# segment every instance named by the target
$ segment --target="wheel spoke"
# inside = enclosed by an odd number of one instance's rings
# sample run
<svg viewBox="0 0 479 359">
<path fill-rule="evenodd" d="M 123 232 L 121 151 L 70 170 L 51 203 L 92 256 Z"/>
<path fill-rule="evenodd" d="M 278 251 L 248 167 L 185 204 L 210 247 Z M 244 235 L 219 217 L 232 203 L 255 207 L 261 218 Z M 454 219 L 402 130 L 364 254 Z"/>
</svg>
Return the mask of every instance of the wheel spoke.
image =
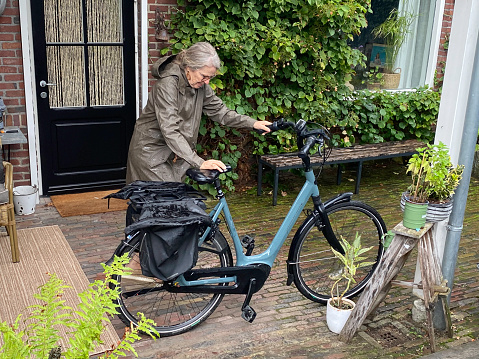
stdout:
<svg viewBox="0 0 479 359">
<path fill-rule="evenodd" d="M 137 313 L 141 312 L 156 323 L 156 328 L 162 336 L 174 335 L 189 330 L 195 325 L 204 320 L 212 313 L 223 298 L 223 294 L 193 293 L 181 293 L 169 292 L 162 280 L 142 275 L 139 263 L 138 245 L 131 248 L 126 248 L 122 254 L 129 253 L 130 263 L 126 266 L 133 273 L 117 278 L 120 283 L 121 296 L 119 302 L 119 316 L 126 324 L 133 323 L 135 326 L 138 320 Z M 212 268 L 232 265 L 231 252 L 227 243 L 221 233 L 217 232 L 216 238 L 210 242 L 204 244 L 199 248 L 197 264 L 194 268 Z"/>
<path fill-rule="evenodd" d="M 296 285 L 303 295 L 314 301 L 325 303 L 331 296 L 331 288 L 334 282 L 341 278 L 343 271 L 343 266 L 340 260 L 332 253 L 331 248 L 322 231 L 318 230 L 315 217 L 308 217 L 295 244 L 293 268 L 294 280 Z M 365 261 L 374 262 L 379 259 L 382 252 L 381 238 L 385 230 L 384 224 L 378 213 L 370 207 L 359 202 L 339 203 L 327 209 L 328 217 L 335 235 L 338 239 L 343 238 L 352 242 L 358 232 L 361 236 L 362 247 L 374 247 L 364 254 Z M 346 296 L 353 296 L 359 293 L 364 287 L 375 267 L 371 266 L 359 268 L 355 277 L 356 283 L 348 292 Z"/>
</svg>

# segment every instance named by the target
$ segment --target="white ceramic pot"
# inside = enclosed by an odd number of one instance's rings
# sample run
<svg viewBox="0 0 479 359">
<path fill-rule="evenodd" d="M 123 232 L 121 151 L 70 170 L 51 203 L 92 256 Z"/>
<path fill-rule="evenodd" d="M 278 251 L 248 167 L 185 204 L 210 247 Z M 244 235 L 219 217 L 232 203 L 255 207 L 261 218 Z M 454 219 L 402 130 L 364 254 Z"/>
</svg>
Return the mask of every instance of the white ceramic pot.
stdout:
<svg viewBox="0 0 479 359">
<path fill-rule="evenodd" d="M 328 299 L 327 306 L 326 318 L 328 327 L 333 333 L 340 334 L 353 309 L 354 309 L 355 303 L 349 299 L 343 298 L 342 300 L 346 302 L 351 305 L 351 309 L 340 309 L 333 306 L 330 303 L 332 299 Z"/>
</svg>

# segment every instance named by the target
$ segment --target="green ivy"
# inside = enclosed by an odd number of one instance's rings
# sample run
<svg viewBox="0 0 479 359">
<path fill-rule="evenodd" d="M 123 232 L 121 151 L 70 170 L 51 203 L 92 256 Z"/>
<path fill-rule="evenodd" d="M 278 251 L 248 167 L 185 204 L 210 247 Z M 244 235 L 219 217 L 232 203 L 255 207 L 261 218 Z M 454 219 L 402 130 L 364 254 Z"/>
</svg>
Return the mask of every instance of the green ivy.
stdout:
<svg viewBox="0 0 479 359">
<path fill-rule="evenodd" d="M 375 143 L 416 138 L 428 142 L 434 138 L 434 125 L 437 119 L 441 94 L 424 87 L 413 91 L 394 92 L 388 91 L 382 91 L 372 92 L 367 90 L 354 92 L 346 99 L 338 99 L 336 103 L 332 102 L 327 114 L 331 120 L 327 125 L 333 133 L 333 145 L 342 147 L 350 146 L 356 143 Z"/>
<path fill-rule="evenodd" d="M 170 23 L 175 35 L 170 47 L 162 50 L 164 55 L 169 51 L 176 53 L 199 41 L 207 41 L 214 45 L 223 63 L 218 75 L 209 83 L 228 107 L 259 120 L 270 120 L 280 117 L 296 120 L 300 118 L 321 124 L 331 129 L 335 146 L 349 146 L 355 143 L 371 143 L 412 138 L 430 140 L 433 136 L 432 124 L 436 121 L 440 95 L 426 88 L 411 92 L 366 91 L 352 92 L 344 84 L 352 78 L 356 65 L 364 66 L 364 55 L 347 44 L 367 25 L 365 15 L 371 11 L 370 0 L 255 0 L 244 2 L 229 0 L 179 0 L 180 7 Z M 257 154 L 289 152 L 297 150 L 294 138 L 285 130 L 267 136 L 224 128 L 215 123 L 203 120 L 200 131 L 200 142 L 197 149 L 203 157 L 220 159 L 236 168 L 246 168 L 251 172 L 251 155 Z M 227 190 L 234 190 L 238 170 L 224 175 Z M 241 176 L 249 175 L 241 171 Z"/>
<path fill-rule="evenodd" d="M 170 47 L 162 50 L 164 55 L 169 51 L 176 53 L 199 41 L 207 41 L 214 45 L 223 62 L 220 74 L 209 83 L 228 107 L 259 120 L 268 120 L 282 116 L 324 122 L 319 115 L 328 105 L 330 95 L 347 96 L 350 91 L 344 84 L 351 79 L 355 66 L 363 64 L 365 58 L 359 51 L 348 46 L 348 42 L 366 26 L 365 14 L 370 11 L 370 0 L 255 0 L 244 2 L 229 0 L 178 0 L 180 7 L 169 23 L 175 32 Z M 207 156 L 227 160 L 234 168 L 239 158 L 227 140 L 234 132 L 225 131 L 226 137 L 219 136 L 219 130 L 214 126 L 202 132 L 203 137 L 209 137 L 201 143 L 200 151 L 206 151 Z M 253 139 L 254 143 L 249 153 L 279 152 L 295 148 L 288 134 L 280 133 L 270 140 L 256 134 L 245 136 L 241 147 L 245 147 Z"/>
</svg>

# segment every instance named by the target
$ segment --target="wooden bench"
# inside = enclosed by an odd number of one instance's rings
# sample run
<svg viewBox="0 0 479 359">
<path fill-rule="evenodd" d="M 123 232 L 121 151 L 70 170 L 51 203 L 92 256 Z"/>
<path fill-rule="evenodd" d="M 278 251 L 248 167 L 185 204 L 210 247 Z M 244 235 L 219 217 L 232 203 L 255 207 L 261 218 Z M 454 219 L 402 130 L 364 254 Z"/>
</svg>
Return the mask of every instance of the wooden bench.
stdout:
<svg viewBox="0 0 479 359">
<path fill-rule="evenodd" d="M 359 193 L 360 182 L 363 162 L 373 160 L 397 157 L 410 156 L 415 153 L 417 148 L 426 145 L 422 142 L 417 140 L 407 140 L 403 141 L 395 141 L 376 144 L 355 145 L 355 146 L 343 148 L 333 148 L 330 155 L 325 164 L 329 165 L 338 164 L 337 180 L 338 186 L 341 182 L 341 164 L 350 163 L 358 163 L 355 186 L 355 194 Z M 298 158 L 296 153 L 286 153 L 288 154 L 268 155 L 259 156 L 257 194 L 261 196 L 262 190 L 262 186 L 263 166 L 270 167 L 274 172 L 273 205 L 277 205 L 277 197 L 279 177 L 279 171 L 293 169 L 302 168 L 303 164 L 300 158 Z M 311 163 L 313 167 L 321 165 L 323 158 L 318 155 L 311 155 Z"/>
</svg>

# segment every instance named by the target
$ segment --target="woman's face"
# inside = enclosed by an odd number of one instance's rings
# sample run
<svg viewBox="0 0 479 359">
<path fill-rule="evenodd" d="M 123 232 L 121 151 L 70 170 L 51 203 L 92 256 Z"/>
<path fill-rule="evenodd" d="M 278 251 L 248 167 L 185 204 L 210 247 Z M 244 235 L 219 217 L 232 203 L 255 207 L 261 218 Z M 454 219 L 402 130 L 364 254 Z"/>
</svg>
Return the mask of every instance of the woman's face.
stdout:
<svg viewBox="0 0 479 359">
<path fill-rule="evenodd" d="M 195 70 L 188 67 L 186 69 L 186 76 L 189 83 L 191 87 L 197 89 L 201 87 L 205 84 L 208 84 L 211 79 L 215 77 L 217 69 L 212 66 L 205 66 L 199 69 Z"/>
</svg>

